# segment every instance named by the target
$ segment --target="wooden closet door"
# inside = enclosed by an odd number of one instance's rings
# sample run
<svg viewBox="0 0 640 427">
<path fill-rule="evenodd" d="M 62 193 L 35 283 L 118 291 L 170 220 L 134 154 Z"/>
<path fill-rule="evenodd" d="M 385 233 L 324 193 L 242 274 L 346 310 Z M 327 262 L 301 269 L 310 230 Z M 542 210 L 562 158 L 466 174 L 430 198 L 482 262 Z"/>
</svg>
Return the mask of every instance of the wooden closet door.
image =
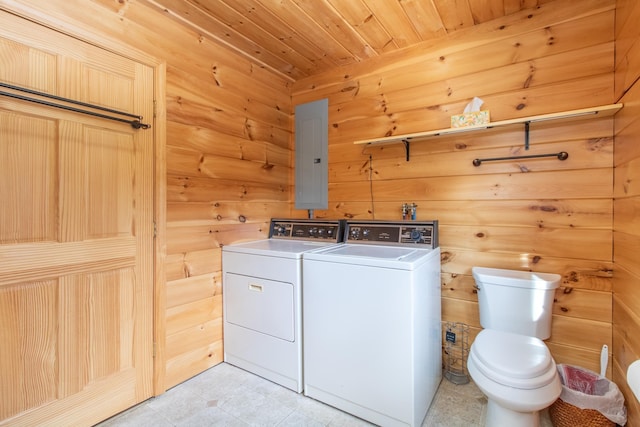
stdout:
<svg viewBox="0 0 640 427">
<path fill-rule="evenodd" d="M 91 425 L 152 396 L 153 348 L 152 324 L 153 307 L 153 131 L 135 129 L 129 125 L 0 96 L 0 425 Z M 147 123 L 153 120 L 153 69 L 0 11 L 0 81 L 72 99 L 142 115 Z"/>
</svg>

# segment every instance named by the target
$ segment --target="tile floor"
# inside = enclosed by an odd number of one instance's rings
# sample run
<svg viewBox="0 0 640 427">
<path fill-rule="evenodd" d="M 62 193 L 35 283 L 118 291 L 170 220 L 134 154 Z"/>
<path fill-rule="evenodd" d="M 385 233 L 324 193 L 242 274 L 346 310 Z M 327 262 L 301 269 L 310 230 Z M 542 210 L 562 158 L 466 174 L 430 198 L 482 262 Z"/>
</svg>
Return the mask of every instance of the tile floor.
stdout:
<svg viewBox="0 0 640 427">
<path fill-rule="evenodd" d="M 226 363 L 222 363 L 156 397 L 148 400 L 99 424 L 98 427 L 145 427 L 254 426 L 357 427 L 371 424 L 315 400 L 311 399 Z M 444 378 L 422 425 L 426 427 L 482 427 L 486 403 L 486 399 L 473 383 L 457 386 Z M 551 427 L 547 414 L 542 414 L 542 427 Z"/>
</svg>

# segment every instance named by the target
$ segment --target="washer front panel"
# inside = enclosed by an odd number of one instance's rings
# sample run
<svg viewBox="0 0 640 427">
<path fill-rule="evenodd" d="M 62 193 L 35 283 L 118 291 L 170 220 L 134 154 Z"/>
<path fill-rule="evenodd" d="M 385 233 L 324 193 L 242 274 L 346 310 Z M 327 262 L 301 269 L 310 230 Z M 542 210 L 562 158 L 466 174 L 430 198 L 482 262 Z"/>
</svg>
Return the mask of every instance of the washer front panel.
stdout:
<svg viewBox="0 0 640 427">
<path fill-rule="evenodd" d="M 377 244 L 396 245 L 403 245 L 419 246 L 425 248 L 434 248 L 438 247 L 438 220 L 431 221 L 403 221 L 399 222 L 379 221 L 347 221 L 345 228 L 345 241 L 348 243 L 353 243 L 373 245 Z"/>
</svg>

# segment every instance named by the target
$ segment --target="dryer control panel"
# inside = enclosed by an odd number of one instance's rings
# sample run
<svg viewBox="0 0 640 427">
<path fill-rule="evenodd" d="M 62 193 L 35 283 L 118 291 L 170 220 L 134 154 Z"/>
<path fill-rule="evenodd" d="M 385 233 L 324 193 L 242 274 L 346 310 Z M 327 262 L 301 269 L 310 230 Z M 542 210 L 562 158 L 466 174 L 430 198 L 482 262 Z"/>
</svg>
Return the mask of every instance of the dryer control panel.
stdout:
<svg viewBox="0 0 640 427">
<path fill-rule="evenodd" d="M 309 240 L 319 240 L 325 242 L 332 242 L 339 243 L 343 241 L 344 233 L 343 229 L 344 225 L 344 221 L 340 220 L 314 220 L 310 219 L 288 220 L 271 219 L 269 238 L 282 239 Z"/>
<path fill-rule="evenodd" d="M 417 245 L 428 248 L 438 248 L 438 220 L 431 221 L 392 222 L 382 221 L 347 221 L 345 233 L 345 241 L 349 243 L 384 244 L 399 245 Z"/>
</svg>

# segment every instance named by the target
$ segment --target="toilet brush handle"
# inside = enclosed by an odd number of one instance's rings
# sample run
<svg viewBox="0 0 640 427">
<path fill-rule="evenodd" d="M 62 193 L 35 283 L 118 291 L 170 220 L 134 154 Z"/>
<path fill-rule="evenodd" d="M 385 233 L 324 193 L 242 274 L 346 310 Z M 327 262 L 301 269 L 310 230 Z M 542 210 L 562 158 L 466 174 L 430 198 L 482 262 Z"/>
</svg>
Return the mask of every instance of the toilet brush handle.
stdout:
<svg viewBox="0 0 640 427">
<path fill-rule="evenodd" d="M 603 378 L 605 377 L 608 364 L 608 347 L 605 343 L 602 348 L 600 358 L 600 377 Z"/>
</svg>

